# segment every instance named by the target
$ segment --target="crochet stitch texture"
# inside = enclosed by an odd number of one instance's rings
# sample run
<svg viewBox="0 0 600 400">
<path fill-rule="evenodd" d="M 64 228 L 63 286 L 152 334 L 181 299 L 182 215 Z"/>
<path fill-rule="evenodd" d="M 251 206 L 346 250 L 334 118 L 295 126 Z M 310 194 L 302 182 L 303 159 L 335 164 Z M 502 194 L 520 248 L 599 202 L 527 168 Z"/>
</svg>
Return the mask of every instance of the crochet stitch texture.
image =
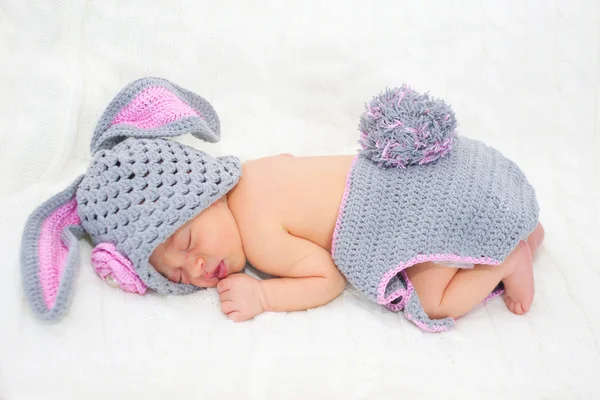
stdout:
<svg viewBox="0 0 600 400">
<path fill-rule="evenodd" d="M 170 140 L 160 139 L 138 139 L 130 138 L 109 150 L 99 150 L 77 191 L 78 213 L 81 217 L 83 226 L 95 243 L 114 243 L 118 251 L 126 255 L 132 262 L 140 279 L 150 288 L 162 294 L 184 294 L 198 289 L 197 287 L 171 282 L 149 265 L 148 260 L 155 248 L 170 236 L 182 225 L 197 215 L 226 193 L 237 183 L 240 173 L 238 161 L 232 157 L 224 157 L 219 160 L 211 160 L 202 152 Z"/>
<path fill-rule="evenodd" d="M 452 133 L 441 135 L 438 129 L 446 129 L 443 124 L 454 116 L 448 106 L 402 88 L 396 91 L 387 91 L 367 104 L 365 114 L 361 119 L 361 143 L 367 143 L 356 157 L 347 178 L 345 191 L 333 236 L 332 259 L 350 283 L 370 299 L 395 311 L 404 310 L 405 315 L 423 329 L 431 331 L 447 330 L 454 326 L 453 319 L 429 320 L 404 270 L 413 265 L 427 261 L 457 265 L 499 265 L 521 241 L 527 239 L 538 223 L 539 209 L 534 189 L 518 166 L 495 149 L 481 142 Z M 427 161 L 404 161 L 415 153 Z M 412 153 L 404 148 L 407 144 L 423 149 Z M 400 150 L 388 157 L 386 152 L 392 145 Z M 453 141 L 451 151 L 447 151 L 445 144 L 450 136 Z M 424 147 L 418 137 L 424 137 L 431 142 Z M 502 292 L 500 284 L 489 298 Z M 441 123 L 430 117 L 434 110 Z M 429 149 L 438 152 L 431 158 Z"/>
<path fill-rule="evenodd" d="M 161 78 L 143 78 L 130 83 L 117 94 L 103 112 L 91 139 L 92 160 L 86 173 L 78 178 L 66 189 L 46 201 L 31 214 L 25 226 L 21 248 L 22 275 L 25 292 L 34 312 L 42 319 L 56 319 L 65 312 L 79 261 L 79 239 L 88 234 L 96 247 L 92 251 L 92 265 L 101 278 L 127 291 L 143 294 L 148 287 L 162 294 L 184 294 L 200 289 L 194 286 L 171 282 L 150 265 L 149 258 L 155 248 L 186 222 L 195 217 L 234 187 L 241 175 L 241 164 L 238 158 L 231 156 L 213 157 L 206 153 L 166 138 L 189 134 L 207 142 L 220 141 L 220 121 L 212 106 L 202 97 Z"/>
</svg>

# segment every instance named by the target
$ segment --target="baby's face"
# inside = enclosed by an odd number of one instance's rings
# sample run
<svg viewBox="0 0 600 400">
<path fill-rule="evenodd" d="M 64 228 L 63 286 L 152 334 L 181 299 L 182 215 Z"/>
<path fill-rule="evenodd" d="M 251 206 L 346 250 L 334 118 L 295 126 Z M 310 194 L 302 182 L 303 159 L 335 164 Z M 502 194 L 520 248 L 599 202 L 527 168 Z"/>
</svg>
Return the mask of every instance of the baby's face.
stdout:
<svg viewBox="0 0 600 400">
<path fill-rule="evenodd" d="M 240 234 L 235 220 L 227 205 L 226 197 L 223 197 L 193 219 L 187 222 L 165 241 L 158 246 L 150 257 L 150 262 L 157 271 L 173 282 L 188 284 L 200 287 L 215 287 L 219 280 L 230 274 L 239 272 L 244 268 L 246 261 L 242 246 Z"/>
</svg>

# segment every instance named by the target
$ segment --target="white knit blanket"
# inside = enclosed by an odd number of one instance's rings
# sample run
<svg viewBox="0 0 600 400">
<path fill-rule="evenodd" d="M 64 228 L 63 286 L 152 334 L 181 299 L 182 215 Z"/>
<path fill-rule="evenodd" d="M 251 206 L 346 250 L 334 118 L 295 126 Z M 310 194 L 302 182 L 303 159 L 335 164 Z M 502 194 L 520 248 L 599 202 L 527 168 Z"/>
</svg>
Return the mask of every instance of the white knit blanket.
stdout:
<svg viewBox="0 0 600 400">
<path fill-rule="evenodd" d="M 296 1 L 133 1 L 25 0 L 0 4 L 0 251 L 4 254 L 0 284 L 0 399 L 313 399 L 465 398 L 596 399 L 600 374 L 600 318 L 598 292 L 600 277 L 600 7 L 598 0 L 516 1 Z M 65 187 L 88 166 L 90 133 L 107 102 L 128 82 L 143 76 L 161 76 L 199 93 L 212 103 L 222 119 L 223 142 L 212 145 L 185 138 L 181 140 L 217 155 L 234 154 L 246 159 L 287 151 L 296 155 L 347 154 L 357 149 L 358 119 L 365 101 L 384 88 L 406 83 L 449 101 L 457 115 L 460 134 L 485 141 L 518 163 L 536 188 L 547 235 L 535 267 L 537 293 L 531 312 L 522 317 L 511 315 L 499 298 L 460 319 L 453 331 L 442 334 L 426 334 L 402 317 L 371 303 L 350 288 L 331 304 L 305 312 L 264 314 L 247 323 L 234 324 L 222 316 L 214 289 L 183 297 L 138 296 L 110 288 L 94 274 L 89 264 L 90 245 L 82 240 L 82 264 L 68 315 L 56 324 L 35 320 L 22 293 L 19 260 L 20 235 L 27 215 L 46 198 Z"/>
</svg>

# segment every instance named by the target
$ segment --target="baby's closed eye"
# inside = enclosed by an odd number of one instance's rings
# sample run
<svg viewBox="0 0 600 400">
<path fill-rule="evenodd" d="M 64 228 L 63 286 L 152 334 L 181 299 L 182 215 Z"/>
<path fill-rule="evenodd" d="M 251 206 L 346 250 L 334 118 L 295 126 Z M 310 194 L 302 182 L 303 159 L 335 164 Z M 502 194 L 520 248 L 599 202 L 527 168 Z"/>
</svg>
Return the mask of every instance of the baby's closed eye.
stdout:
<svg viewBox="0 0 600 400">
<path fill-rule="evenodd" d="M 186 249 L 186 251 L 189 251 L 191 247 L 192 241 L 192 231 L 190 227 L 188 230 L 188 239 Z"/>
</svg>

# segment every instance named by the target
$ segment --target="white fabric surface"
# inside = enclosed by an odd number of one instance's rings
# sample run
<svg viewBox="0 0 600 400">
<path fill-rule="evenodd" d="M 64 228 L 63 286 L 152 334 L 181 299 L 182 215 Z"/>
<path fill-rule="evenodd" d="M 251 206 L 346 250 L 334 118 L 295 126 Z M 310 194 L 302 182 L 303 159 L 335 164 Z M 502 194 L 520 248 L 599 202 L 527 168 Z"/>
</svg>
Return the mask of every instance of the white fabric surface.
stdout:
<svg viewBox="0 0 600 400">
<path fill-rule="evenodd" d="M 0 287 L 0 399 L 125 399 L 129 398 L 270 399 L 474 398 L 598 399 L 597 383 L 600 378 L 600 263 L 600 4 L 597 0 L 517 1 L 301 1 L 93 1 L 0 2 L 0 226 L 0 249 L 4 257 Z M 130 80 L 149 75 L 165 77 L 204 96 L 214 105 L 222 121 L 223 141 L 212 146 L 186 137 L 180 140 L 216 154 L 235 154 L 245 159 L 289 151 L 296 155 L 352 153 L 356 147 L 358 118 L 364 102 L 384 88 L 405 82 L 447 100 L 455 109 L 462 134 L 488 142 L 519 163 L 536 187 L 547 237 L 535 266 L 537 293 L 531 312 L 521 318 L 510 314 L 499 298 L 460 319 L 454 332 L 426 334 L 401 317 L 368 302 L 350 288 L 329 305 L 305 312 L 265 314 L 248 323 L 234 324 L 221 315 L 214 289 L 183 297 L 134 296 L 111 288 L 96 277 L 89 264 L 90 245 L 82 240 L 82 262 L 69 314 L 57 324 L 43 323 L 33 318 L 21 288 L 19 260 L 20 237 L 26 217 L 40 202 L 65 187 L 85 169 L 90 157 L 88 144 L 97 119 L 112 96 Z"/>
</svg>

